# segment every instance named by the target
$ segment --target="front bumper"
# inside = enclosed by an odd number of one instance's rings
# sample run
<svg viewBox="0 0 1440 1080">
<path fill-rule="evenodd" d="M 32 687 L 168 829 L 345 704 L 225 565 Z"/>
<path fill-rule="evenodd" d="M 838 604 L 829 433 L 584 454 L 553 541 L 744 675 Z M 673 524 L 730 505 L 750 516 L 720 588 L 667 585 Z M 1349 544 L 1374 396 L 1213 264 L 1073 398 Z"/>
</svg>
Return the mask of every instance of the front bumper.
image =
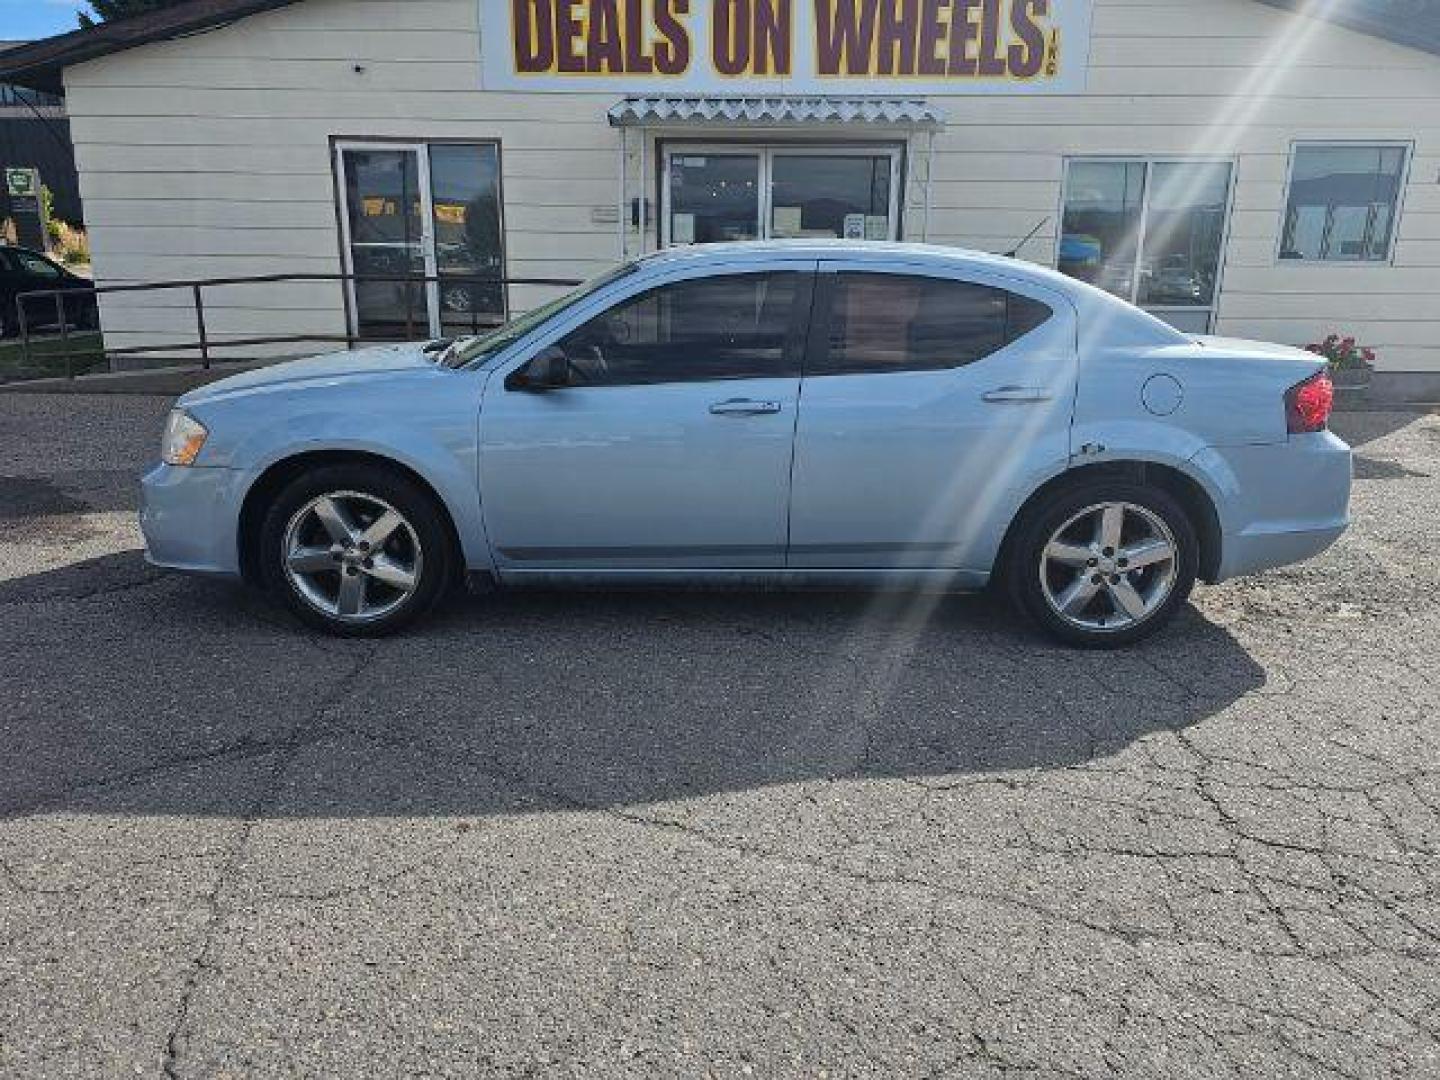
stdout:
<svg viewBox="0 0 1440 1080">
<path fill-rule="evenodd" d="M 178 467 L 159 464 L 142 478 L 140 524 L 146 545 L 145 559 L 155 565 L 200 573 L 239 576 L 237 541 L 238 510 L 233 497 L 237 473 L 226 468 Z"/>
<path fill-rule="evenodd" d="M 1297 563 L 1319 554 L 1332 545 L 1349 526 L 1353 462 L 1350 447 L 1329 431 L 1293 436 L 1281 444 L 1209 449 L 1196 456 L 1195 463 L 1216 480 L 1221 489 L 1222 556 L 1217 581 Z"/>
</svg>

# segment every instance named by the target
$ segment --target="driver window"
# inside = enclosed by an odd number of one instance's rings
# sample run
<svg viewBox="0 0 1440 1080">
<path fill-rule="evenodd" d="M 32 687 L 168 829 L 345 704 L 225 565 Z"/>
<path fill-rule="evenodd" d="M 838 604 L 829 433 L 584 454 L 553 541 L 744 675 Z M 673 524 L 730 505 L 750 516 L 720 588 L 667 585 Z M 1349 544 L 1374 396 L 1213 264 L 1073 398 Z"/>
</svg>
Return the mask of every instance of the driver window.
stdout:
<svg viewBox="0 0 1440 1080">
<path fill-rule="evenodd" d="M 705 277 L 662 286 L 628 299 L 568 334 L 560 343 L 576 385 L 612 385 L 782 377 L 799 374 L 790 340 L 802 275 L 791 272 Z"/>
</svg>

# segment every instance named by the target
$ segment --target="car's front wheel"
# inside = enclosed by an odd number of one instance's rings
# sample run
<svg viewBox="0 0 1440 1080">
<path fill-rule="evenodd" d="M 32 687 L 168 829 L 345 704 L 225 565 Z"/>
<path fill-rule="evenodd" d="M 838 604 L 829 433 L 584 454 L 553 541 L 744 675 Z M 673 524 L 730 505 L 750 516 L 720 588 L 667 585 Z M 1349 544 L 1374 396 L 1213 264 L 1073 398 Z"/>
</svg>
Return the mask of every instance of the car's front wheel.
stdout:
<svg viewBox="0 0 1440 1080">
<path fill-rule="evenodd" d="M 1118 481 L 1093 483 L 1053 492 L 1027 514 L 1011 548 L 1007 576 L 1017 604 L 1051 635 L 1076 646 L 1107 648 L 1135 643 L 1160 629 L 1189 597 L 1198 572 L 1199 548 L 1196 532 L 1183 507 L 1164 490 L 1146 485 Z"/>
<path fill-rule="evenodd" d="M 361 465 L 334 465 L 301 474 L 281 491 L 264 517 L 259 536 L 261 563 L 266 585 L 298 617 L 311 626 L 342 636 L 378 636 L 394 632 L 432 608 L 452 581 L 457 558 L 443 512 L 431 495 L 403 475 Z"/>
</svg>

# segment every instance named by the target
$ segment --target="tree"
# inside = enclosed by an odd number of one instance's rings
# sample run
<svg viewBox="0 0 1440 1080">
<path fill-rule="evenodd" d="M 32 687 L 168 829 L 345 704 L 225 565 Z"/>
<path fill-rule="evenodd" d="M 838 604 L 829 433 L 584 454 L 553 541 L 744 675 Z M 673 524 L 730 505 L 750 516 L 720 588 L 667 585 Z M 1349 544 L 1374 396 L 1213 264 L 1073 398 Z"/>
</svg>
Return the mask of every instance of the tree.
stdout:
<svg viewBox="0 0 1440 1080">
<path fill-rule="evenodd" d="M 109 22 L 173 6 L 181 0 L 89 0 L 89 4 L 95 15 L 83 11 L 78 14 L 80 25 L 85 28 L 93 27 L 99 22 Z"/>
</svg>

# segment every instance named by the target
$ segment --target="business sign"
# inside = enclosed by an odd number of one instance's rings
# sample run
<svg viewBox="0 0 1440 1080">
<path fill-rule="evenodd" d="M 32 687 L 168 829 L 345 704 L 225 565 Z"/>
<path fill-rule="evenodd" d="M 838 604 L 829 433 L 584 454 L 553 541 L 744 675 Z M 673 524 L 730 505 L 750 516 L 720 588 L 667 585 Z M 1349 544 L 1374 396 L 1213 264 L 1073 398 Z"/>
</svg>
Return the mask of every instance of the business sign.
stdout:
<svg viewBox="0 0 1440 1080">
<path fill-rule="evenodd" d="M 28 198 L 39 197 L 39 182 L 37 169 L 8 167 L 5 170 L 6 187 L 8 195 L 13 198 Z"/>
<path fill-rule="evenodd" d="M 485 89 L 542 92 L 614 92 L 648 94 L 808 95 L 920 95 L 1073 93 L 1083 90 L 1088 66 L 1092 0 L 481 0 L 482 84 Z"/>
<path fill-rule="evenodd" d="M 41 182 L 38 170 L 26 167 L 5 167 L 4 172 L 9 217 L 15 222 L 18 242 L 21 246 L 44 249 L 47 229 L 45 206 L 41 193 Z M 6 215 L 0 211 L 0 218 Z"/>
</svg>

